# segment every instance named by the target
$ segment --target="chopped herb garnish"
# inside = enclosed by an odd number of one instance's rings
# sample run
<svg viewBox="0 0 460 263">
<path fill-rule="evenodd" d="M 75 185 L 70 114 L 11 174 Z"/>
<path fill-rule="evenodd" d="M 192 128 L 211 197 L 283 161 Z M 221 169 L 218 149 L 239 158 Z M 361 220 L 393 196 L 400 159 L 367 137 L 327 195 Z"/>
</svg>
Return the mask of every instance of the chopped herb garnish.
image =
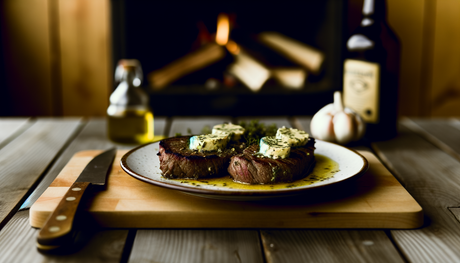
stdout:
<svg viewBox="0 0 460 263">
<path fill-rule="evenodd" d="M 276 134 L 277 128 L 276 124 L 274 124 L 267 126 L 263 123 L 259 123 L 259 121 L 257 120 L 253 120 L 249 122 L 240 122 L 238 125 L 242 126 L 245 130 L 245 131 L 242 137 L 243 137 L 244 143 L 245 141 L 248 145 L 257 144 L 258 144 L 260 140 L 260 138 L 267 136 L 275 136 Z"/>
</svg>

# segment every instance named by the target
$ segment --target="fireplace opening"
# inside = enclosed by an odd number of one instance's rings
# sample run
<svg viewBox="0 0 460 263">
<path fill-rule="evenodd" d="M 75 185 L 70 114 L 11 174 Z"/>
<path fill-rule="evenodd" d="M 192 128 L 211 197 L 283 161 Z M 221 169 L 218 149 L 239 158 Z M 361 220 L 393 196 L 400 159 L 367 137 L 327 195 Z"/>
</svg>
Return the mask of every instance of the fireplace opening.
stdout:
<svg viewBox="0 0 460 263">
<path fill-rule="evenodd" d="M 124 58 L 140 60 L 144 75 L 143 87 L 150 95 L 150 103 L 155 114 L 167 116 L 178 115 L 227 115 L 234 116 L 257 115 L 311 115 L 332 100 L 332 93 L 342 87 L 342 59 L 346 8 L 341 0 L 315 1 L 281 1 L 275 2 L 253 1 L 186 1 L 164 2 L 132 0 L 112 0 L 112 27 L 114 64 Z"/>
</svg>

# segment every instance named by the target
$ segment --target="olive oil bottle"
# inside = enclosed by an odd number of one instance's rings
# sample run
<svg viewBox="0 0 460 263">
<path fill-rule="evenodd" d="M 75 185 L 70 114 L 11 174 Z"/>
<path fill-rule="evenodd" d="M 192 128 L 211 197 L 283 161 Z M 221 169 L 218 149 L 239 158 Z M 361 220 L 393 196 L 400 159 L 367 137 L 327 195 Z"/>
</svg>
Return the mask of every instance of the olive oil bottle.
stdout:
<svg viewBox="0 0 460 263">
<path fill-rule="evenodd" d="M 363 17 L 360 25 L 347 40 L 344 64 L 343 94 L 345 106 L 351 108 L 361 116 L 367 125 L 365 137 L 372 141 L 385 140 L 396 136 L 397 130 L 398 83 L 400 54 L 400 45 L 398 39 L 386 22 L 386 0 L 364 0 L 363 11 Z"/>
<path fill-rule="evenodd" d="M 116 70 L 115 79 L 119 84 L 110 97 L 110 105 L 107 110 L 108 126 L 108 138 L 115 142 L 127 144 L 143 144 L 153 141 L 154 135 L 153 114 L 150 109 L 148 96 L 140 87 L 142 80 L 142 72 L 138 60 L 121 60 Z"/>
</svg>

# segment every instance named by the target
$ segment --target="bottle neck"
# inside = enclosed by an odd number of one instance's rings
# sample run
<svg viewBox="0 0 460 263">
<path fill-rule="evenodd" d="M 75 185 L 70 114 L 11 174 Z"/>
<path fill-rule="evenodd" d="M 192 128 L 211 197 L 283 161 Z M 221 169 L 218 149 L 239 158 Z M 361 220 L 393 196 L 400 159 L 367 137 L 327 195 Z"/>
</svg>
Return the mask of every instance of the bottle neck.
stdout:
<svg viewBox="0 0 460 263">
<path fill-rule="evenodd" d="M 386 18 L 386 1 L 384 0 L 364 0 L 363 9 L 362 11 L 363 17 L 361 24 L 361 26 L 368 26 L 376 22 L 384 21 Z"/>
<path fill-rule="evenodd" d="M 122 78 L 122 82 L 126 82 L 129 86 L 133 87 L 137 87 L 140 86 L 140 81 L 138 77 L 137 78 L 135 70 L 134 68 L 127 67 L 124 71 L 121 80 Z"/>
</svg>

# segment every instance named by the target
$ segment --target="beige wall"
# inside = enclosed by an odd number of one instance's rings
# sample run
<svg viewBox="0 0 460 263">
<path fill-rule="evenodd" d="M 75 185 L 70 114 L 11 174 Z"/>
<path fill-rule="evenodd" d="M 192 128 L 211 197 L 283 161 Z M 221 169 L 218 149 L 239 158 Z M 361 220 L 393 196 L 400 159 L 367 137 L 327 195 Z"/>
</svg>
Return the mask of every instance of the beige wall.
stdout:
<svg viewBox="0 0 460 263">
<path fill-rule="evenodd" d="M 20 115 L 30 115 L 30 112 L 35 112 L 40 115 L 53 115 L 55 111 L 51 69 L 52 65 L 50 46 L 49 13 L 48 2 L 43 0 L 12 0 L 3 2 L 4 7 L 3 12 L 0 16 L 6 25 L 2 27 L 4 53 L 9 91 L 11 106 L 13 111 Z"/>
<path fill-rule="evenodd" d="M 42 115 L 58 116 L 64 115 L 103 116 L 108 105 L 108 97 L 112 89 L 112 69 L 110 37 L 110 0 L 4 0 L 2 17 L 5 55 L 11 100 L 16 114 L 37 116 Z M 400 114 L 408 116 L 460 116 L 460 0 L 387 0 L 389 23 L 400 38 L 402 45 L 400 88 Z M 360 9 L 363 0 L 350 0 L 350 6 Z"/>
<path fill-rule="evenodd" d="M 401 71 L 400 82 L 400 115 L 437 117 L 460 116 L 460 1 L 456 0 L 388 0 L 388 19 L 389 23 L 400 38 L 402 45 Z"/>
<path fill-rule="evenodd" d="M 432 116 L 440 116 L 453 115 L 460 116 L 460 1 L 456 0 L 440 0 L 437 1 L 434 25 L 434 32 L 432 69 L 432 79 L 431 77 L 429 100 Z"/>
<path fill-rule="evenodd" d="M 4 45 L 8 79 L 8 85 L 11 96 L 13 110 L 17 115 L 38 116 L 103 116 L 108 106 L 108 97 L 111 90 L 112 71 L 111 66 L 110 11 L 109 0 L 5 0 L 1 2 L 3 10 Z"/>
</svg>

